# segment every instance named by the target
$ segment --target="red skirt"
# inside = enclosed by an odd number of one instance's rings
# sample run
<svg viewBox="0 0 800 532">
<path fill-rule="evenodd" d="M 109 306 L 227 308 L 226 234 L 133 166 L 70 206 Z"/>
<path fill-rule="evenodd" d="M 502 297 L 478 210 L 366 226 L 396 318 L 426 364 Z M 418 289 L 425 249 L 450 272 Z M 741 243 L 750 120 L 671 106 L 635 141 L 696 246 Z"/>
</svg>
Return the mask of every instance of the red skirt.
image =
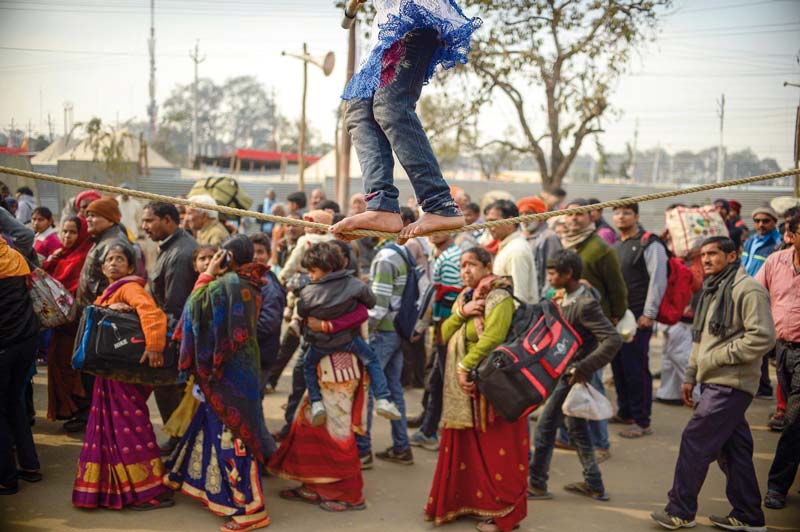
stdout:
<svg viewBox="0 0 800 532">
<path fill-rule="evenodd" d="M 437 526 L 454 520 L 463 515 L 472 515 L 492 519 L 502 531 L 511 530 L 527 516 L 527 481 L 529 442 L 527 419 L 524 415 L 517 421 L 510 423 L 498 417 L 489 423 L 485 432 L 474 429 L 443 429 L 437 465 L 425 512 L 426 520 L 432 520 Z"/>
</svg>

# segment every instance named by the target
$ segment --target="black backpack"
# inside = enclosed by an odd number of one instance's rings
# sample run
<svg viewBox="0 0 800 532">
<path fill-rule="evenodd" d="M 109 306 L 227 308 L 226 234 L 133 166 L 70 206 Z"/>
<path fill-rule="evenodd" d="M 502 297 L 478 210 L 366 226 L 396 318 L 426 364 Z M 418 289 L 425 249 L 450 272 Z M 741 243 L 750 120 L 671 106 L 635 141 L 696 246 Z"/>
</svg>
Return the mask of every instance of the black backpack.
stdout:
<svg viewBox="0 0 800 532">
<path fill-rule="evenodd" d="M 406 248 L 393 244 L 388 244 L 387 247 L 396 251 L 402 257 L 406 264 L 407 268 L 407 280 L 401 298 L 400 306 L 394 319 L 395 329 L 402 339 L 410 340 L 414 333 L 420 313 L 419 305 L 420 303 L 420 289 L 419 285 L 422 274 L 418 269 L 415 260 Z"/>
<path fill-rule="evenodd" d="M 558 305 L 550 300 L 544 299 L 536 304 L 521 304 L 516 310 L 505 342 L 484 359 L 472 373 L 471 378 L 476 381 L 480 393 L 484 395 L 495 410 L 507 421 L 514 421 L 541 405 L 549 396 L 582 343 L 581 337 L 564 318 Z"/>
<path fill-rule="evenodd" d="M 139 362 L 145 351 L 145 340 L 138 315 L 134 312 L 118 312 L 105 307 L 90 305 L 85 311 L 79 323 L 72 363 L 73 367 L 87 373 L 133 384 L 162 385 L 177 383 L 178 344 L 170 339 L 164 352 L 164 366 L 153 369 L 146 363 Z"/>
</svg>

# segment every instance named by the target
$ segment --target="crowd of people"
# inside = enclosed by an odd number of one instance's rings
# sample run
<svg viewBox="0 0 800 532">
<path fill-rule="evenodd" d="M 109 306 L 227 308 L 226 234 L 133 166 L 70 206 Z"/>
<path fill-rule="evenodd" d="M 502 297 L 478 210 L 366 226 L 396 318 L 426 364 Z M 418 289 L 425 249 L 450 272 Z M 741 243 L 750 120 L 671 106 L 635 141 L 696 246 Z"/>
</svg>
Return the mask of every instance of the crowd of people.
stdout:
<svg viewBox="0 0 800 532">
<path fill-rule="evenodd" d="M 600 502 L 612 498 L 599 467 L 610 458 L 609 427 L 618 424 L 620 437 L 641 440 L 657 430 L 651 404 L 692 405 L 695 409 L 683 435 L 667 506 L 651 517 L 666 528 L 694 527 L 698 496 L 709 465 L 717 460 L 726 475 L 731 512 L 711 522 L 729 530 L 765 531 L 763 508 L 784 508 L 800 462 L 800 322 L 792 317 L 800 300 L 800 212 L 795 207 L 780 215 L 767 206 L 754 209 L 750 231 L 735 200 L 718 199 L 713 205 L 728 226 L 728 236 L 713 236 L 683 261 L 692 274 L 693 297 L 677 324 L 658 323 L 660 307 L 669 287 L 670 233 L 643 228 L 636 203 L 612 209 L 609 225 L 600 210 L 554 217 L 546 221 L 427 237 L 338 239 L 330 232 L 283 223 L 224 219 L 217 211 L 158 202 L 143 204 L 126 194 L 111 198 L 87 189 L 71 199 L 58 218 L 23 186 L 13 199 L 5 186 L 0 224 L 0 360 L 0 495 L 16 494 L 21 482 L 41 482 L 49 466 L 38 461 L 33 435 L 32 376 L 43 363 L 47 373 L 47 420 L 62 421 L 64 432 L 84 433 L 71 500 L 76 507 L 147 510 L 173 506 L 175 492 L 183 492 L 226 520 L 221 530 L 253 530 L 270 524 L 261 478 L 270 474 L 298 481 L 297 487 L 280 491 L 280 497 L 311 503 L 333 513 L 365 508 L 363 472 L 377 460 L 412 466 L 415 450 L 439 452 L 424 517 L 438 525 L 466 515 L 478 516 L 481 532 L 512 530 L 526 517 L 528 502 L 555 498 L 547 483 L 554 447 L 576 450 L 584 478 L 564 488 Z M 499 416 L 476 388 L 473 370 L 506 339 L 517 306 L 552 299 L 583 342 L 542 409 L 511 423 Z M 174 383 L 151 386 L 92 376 L 71 366 L 80 315 L 90 305 L 138 314 L 144 335 L 143 365 L 161 368 L 170 349 L 177 351 L 179 376 Z M 281 203 L 271 189 L 257 211 L 334 226 L 366 211 L 368 202 L 362 194 L 353 195 L 346 213 L 320 189 L 289 194 Z M 563 189 L 513 201 L 502 199 L 480 206 L 461 190 L 453 202 L 468 222 L 500 220 L 598 203 L 596 199 L 567 198 Z M 768 424 L 780 434 L 763 500 L 753 467 L 753 440 L 744 414 L 754 397 L 773 397 L 779 403 Z M 37 267 L 75 296 L 77 319 L 51 329 L 40 329 L 26 284 Z M 605 396 L 604 369 L 608 367 L 616 394 L 616 411 L 608 421 L 565 416 L 561 407 L 573 385 L 588 384 Z M 429 311 L 406 328 L 407 285 L 432 286 Z M 262 406 L 265 394 L 288 392 L 283 426 L 268 431 Z M 391 446 L 372 452 L 372 411 L 391 420 Z M 650 341 L 658 334 L 664 337 L 660 383 L 655 392 L 649 357 Z M 405 387 L 425 387 L 421 415 L 407 417 Z M 159 437 L 146 403 L 153 392 L 163 429 Z M 417 204 L 399 209 L 404 227 L 418 221 Z M 624 340 L 619 326 L 629 312 L 636 323 Z M 289 389 L 278 379 L 293 360 Z M 774 390 L 768 374 L 772 359 L 779 379 Z M 193 196 L 197 203 L 215 205 L 212 196 Z"/>
</svg>

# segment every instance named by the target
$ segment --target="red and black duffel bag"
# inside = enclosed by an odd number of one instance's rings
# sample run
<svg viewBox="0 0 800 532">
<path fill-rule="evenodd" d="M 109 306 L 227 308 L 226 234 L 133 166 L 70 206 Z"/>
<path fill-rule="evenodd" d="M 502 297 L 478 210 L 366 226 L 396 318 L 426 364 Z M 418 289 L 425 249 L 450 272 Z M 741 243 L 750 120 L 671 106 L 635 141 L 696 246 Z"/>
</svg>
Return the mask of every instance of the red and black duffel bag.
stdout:
<svg viewBox="0 0 800 532">
<path fill-rule="evenodd" d="M 485 396 L 494 409 L 506 420 L 513 421 L 535 409 L 547 399 L 582 343 L 582 339 L 564 318 L 558 305 L 549 300 L 543 300 L 536 304 L 521 304 L 514 314 L 513 321 L 505 342 L 484 359 L 472 375 L 481 394 Z"/>
</svg>

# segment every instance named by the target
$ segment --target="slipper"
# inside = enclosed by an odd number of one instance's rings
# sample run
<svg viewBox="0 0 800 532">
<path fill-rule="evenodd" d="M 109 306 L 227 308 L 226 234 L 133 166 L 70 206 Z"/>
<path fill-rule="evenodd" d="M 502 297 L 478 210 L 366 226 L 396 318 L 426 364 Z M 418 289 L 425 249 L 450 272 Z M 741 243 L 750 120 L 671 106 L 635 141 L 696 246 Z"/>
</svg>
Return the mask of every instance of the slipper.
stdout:
<svg viewBox="0 0 800 532">
<path fill-rule="evenodd" d="M 41 481 L 43 477 L 42 473 L 38 471 L 29 471 L 17 469 L 17 478 L 23 480 L 27 482 L 33 483 Z"/>
<path fill-rule="evenodd" d="M 327 500 L 320 503 L 319 506 L 323 510 L 331 512 L 340 512 L 352 510 L 354 511 L 358 511 L 366 509 L 366 505 L 363 501 L 357 504 L 352 504 L 342 501 L 331 500 Z"/>
<path fill-rule="evenodd" d="M 591 489 L 586 482 L 576 482 L 564 486 L 564 490 L 578 494 L 600 501 L 608 501 L 610 496 L 605 492 L 598 492 Z"/>
<path fill-rule="evenodd" d="M 270 519 L 268 516 L 261 520 L 248 525 L 240 524 L 234 520 L 230 520 L 220 527 L 220 532 L 246 532 L 257 529 L 267 527 L 270 523 Z"/>
<path fill-rule="evenodd" d="M 527 500 L 549 500 L 553 499 L 553 494 L 545 489 L 543 493 L 537 493 L 533 490 L 529 488 L 527 491 Z"/>
<path fill-rule="evenodd" d="M 627 439 L 637 439 L 649 435 L 653 434 L 653 429 L 650 427 L 642 427 L 634 424 L 631 428 L 619 432 L 620 436 Z"/>
<path fill-rule="evenodd" d="M 321 497 L 317 494 L 301 487 L 281 490 L 279 496 L 286 500 L 303 502 L 316 505 L 321 502 Z"/>
<path fill-rule="evenodd" d="M 163 508 L 168 508 L 174 506 L 175 503 L 173 499 L 171 498 L 161 500 L 154 498 L 147 502 L 128 506 L 131 510 L 138 511 L 148 511 Z"/>
</svg>

